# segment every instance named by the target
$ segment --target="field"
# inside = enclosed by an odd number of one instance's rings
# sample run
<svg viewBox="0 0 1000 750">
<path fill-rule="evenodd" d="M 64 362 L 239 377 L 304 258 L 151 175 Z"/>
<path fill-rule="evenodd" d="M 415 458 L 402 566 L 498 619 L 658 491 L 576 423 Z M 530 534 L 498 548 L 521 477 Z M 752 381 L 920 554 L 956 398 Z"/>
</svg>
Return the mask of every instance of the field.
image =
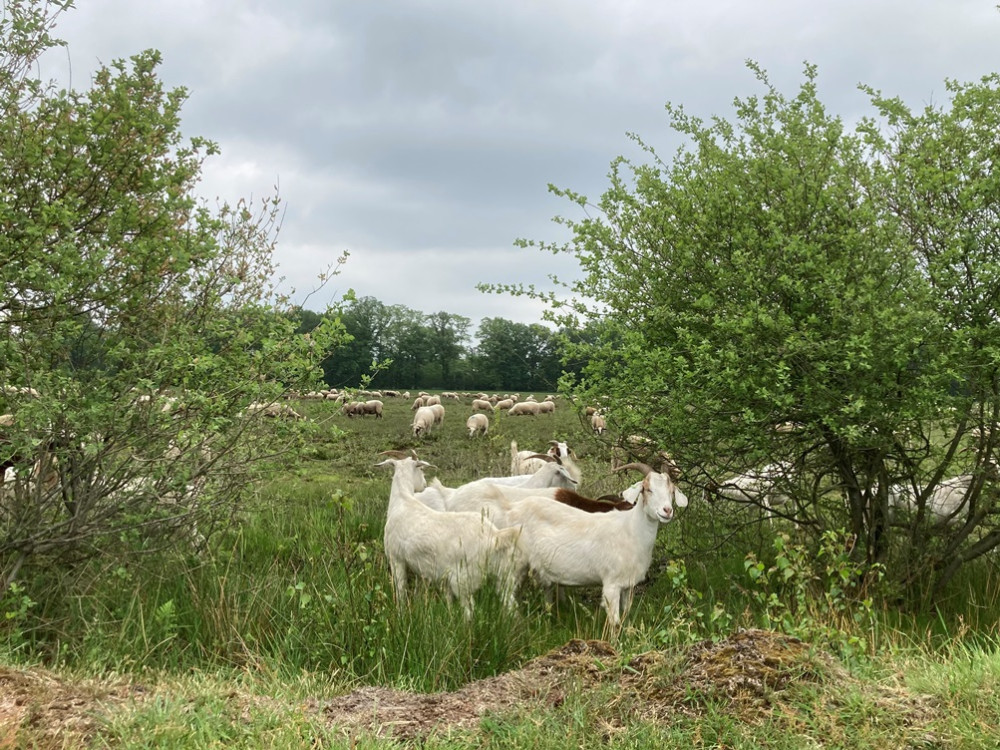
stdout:
<svg viewBox="0 0 1000 750">
<path fill-rule="evenodd" d="M 986 594 L 919 621 L 847 593 L 837 584 L 850 563 L 831 554 L 821 566 L 804 554 L 790 530 L 748 514 L 724 519 L 690 487 L 691 505 L 660 530 L 649 580 L 639 588 L 621 637 L 609 643 L 596 589 L 567 590 L 551 604 L 535 589 L 523 590 L 516 613 L 505 612 L 492 590 L 480 591 L 471 623 L 436 590 L 420 586 L 404 608 L 395 605 L 381 538 L 391 474 L 375 465 L 381 450 L 414 448 L 447 486 L 508 471 L 511 439 L 521 448 L 544 449 L 552 438 L 571 443 L 584 473 L 584 494 L 617 492 L 638 478 L 610 473 L 609 437 L 595 437 L 564 402 L 553 415 L 493 418 L 489 435 L 470 440 L 463 425 L 471 407 L 447 402 L 445 425 L 426 439 L 412 438 L 410 403 L 386 398 L 385 419 L 345 418 L 331 402 L 296 403 L 315 428 L 308 446 L 259 486 L 233 526 L 213 536 L 208 550 L 180 550 L 59 573 L 42 571 L 3 602 L 5 623 L 0 681 L 0 747 L 370 747 L 413 742 L 425 747 L 872 747 L 987 747 L 1000 743 L 1000 656 L 996 641 L 996 603 Z M 993 571 L 986 568 L 968 586 L 996 592 Z M 276 424 L 276 445 L 286 438 Z"/>
</svg>

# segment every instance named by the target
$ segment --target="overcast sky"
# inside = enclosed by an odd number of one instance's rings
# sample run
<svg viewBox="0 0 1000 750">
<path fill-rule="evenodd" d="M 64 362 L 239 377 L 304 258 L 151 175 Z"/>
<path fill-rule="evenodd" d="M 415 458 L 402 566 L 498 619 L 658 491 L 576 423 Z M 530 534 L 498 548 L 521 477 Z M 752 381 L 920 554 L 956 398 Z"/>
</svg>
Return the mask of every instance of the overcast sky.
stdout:
<svg viewBox="0 0 1000 750">
<path fill-rule="evenodd" d="M 818 65 L 820 95 L 829 110 L 851 120 L 871 111 L 856 85 L 863 82 L 916 106 L 945 100 L 944 79 L 973 80 L 1000 69 L 1000 17 L 995 0 L 544 0 L 457 0 L 381 2 L 377 0 L 77 0 L 79 6 L 62 15 L 55 32 L 69 47 L 46 62 L 46 72 L 83 90 L 98 66 L 152 47 L 163 53 L 162 78 L 169 86 L 186 86 L 191 94 L 183 112 L 183 133 L 216 140 L 223 153 L 208 162 L 200 193 L 209 200 L 267 196 L 277 184 L 286 207 L 277 256 L 281 272 L 300 299 L 316 286 L 316 276 L 346 250 L 352 255 L 342 273 L 306 303 L 319 311 L 347 290 L 428 313 L 443 311 L 467 316 L 474 332 L 483 316 L 539 323 L 541 307 L 528 300 L 476 291 L 477 282 L 519 282 L 547 289 L 549 273 L 571 279 L 577 269 L 571 258 L 513 246 L 516 239 L 567 240 L 554 215 L 580 216 L 573 205 L 548 193 L 549 182 L 597 199 L 606 188 L 609 163 L 618 155 L 641 157 L 626 134 L 635 131 L 667 158 L 682 143 L 667 127 L 664 103 L 683 104 L 692 115 L 732 117 L 732 99 L 762 92 L 744 61 L 757 60 L 784 94 L 794 96 L 806 61 Z"/>
</svg>

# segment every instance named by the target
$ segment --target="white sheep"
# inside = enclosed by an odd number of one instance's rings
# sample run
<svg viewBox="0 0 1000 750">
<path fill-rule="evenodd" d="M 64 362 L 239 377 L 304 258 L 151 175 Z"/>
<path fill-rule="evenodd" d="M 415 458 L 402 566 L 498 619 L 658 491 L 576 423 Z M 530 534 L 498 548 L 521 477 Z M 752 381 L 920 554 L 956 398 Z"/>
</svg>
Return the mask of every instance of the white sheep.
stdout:
<svg viewBox="0 0 1000 750">
<path fill-rule="evenodd" d="M 467 418 L 466 426 L 469 431 L 469 438 L 474 437 L 477 435 L 487 435 L 489 426 L 489 419 L 485 414 L 479 413 L 474 413 Z"/>
<path fill-rule="evenodd" d="M 488 575 L 496 575 L 498 588 L 506 606 L 513 608 L 514 581 L 523 565 L 518 556 L 517 540 L 518 534 L 516 529 L 499 530 L 479 513 L 436 512 L 415 498 L 414 489 L 422 479 L 422 468 L 430 465 L 411 457 L 387 459 L 376 465 L 392 465 L 394 469 L 383 539 L 398 604 L 406 601 L 408 578 L 410 571 L 431 582 L 446 582 L 450 595 L 460 601 L 466 618 L 471 618 L 473 613 L 473 597 Z"/>
<path fill-rule="evenodd" d="M 511 416 L 521 416 L 525 415 L 536 416 L 539 414 L 539 404 L 534 401 L 527 401 L 514 403 L 508 410 L 508 414 Z"/>
<path fill-rule="evenodd" d="M 637 493 L 635 509 L 626 512 L 589 513 L 544 497 L 528 497 L 512 505 L 506 519 L 520 529 L 518 546 L 528 568 L 543 585 L 583 586 L 600 584 L 609 632 L 617 634 L 622 616 L 630 607 L 633 587 L 644 579 L 652 561 L 653 548 L 659 526 L 673 519 L 675 506 L 686 507 L 687 499 L 667 474 L 653 471 L 647 464 L 631 463 L 618 470 L 637 469 L 645 474 Z"/>
<path fill-rule="evenodd" d="M 435 425 L 443 424 L 445 416 L 445 407 L 439 403 L 434 404 L 430 404 L 426 407 L 431 409 L 434 413 Z"/>
<path fill-rule="evenodd" d="M 594 433 L 599 435 L 604 433 L 606 430 L 606 421 L 605 417 L 597 413 L 596 413 L 591 416 L 591 426 Z"/>
<path fill-rule="evenodd" d="M 416 411 L 412 424 L 413 436 L 418 437 L 429 434 L 436 423 L 436 417 L 433 409 L 428 406 L 421 406 Z"/>
<path fill-rule="evenodd" d="M 508 410 L 515 405 L 515 400 L 508 398 L 506 399 L 498 400 L 495 406 L 495 410 L 499 411 L 504 410 Z"/>
<path fill-rule="evenodd" d="M 476 399 L 472 401 L 472 409 L 475 411 L 484 411 L 493 412 L 494 408 L 492 404 L 487 400 L 483 399 Z"/>
</svg>

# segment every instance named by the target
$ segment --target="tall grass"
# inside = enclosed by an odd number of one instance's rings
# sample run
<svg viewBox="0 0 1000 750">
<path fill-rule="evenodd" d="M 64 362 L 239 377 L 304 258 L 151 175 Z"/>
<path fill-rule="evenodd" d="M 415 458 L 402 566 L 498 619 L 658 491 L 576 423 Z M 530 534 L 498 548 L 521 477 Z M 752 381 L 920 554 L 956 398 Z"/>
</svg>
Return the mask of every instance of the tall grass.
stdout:
<svg viewBox="0 0 1000 750">
<path fill-rule="evenodd" d="M 23 660 L 109 671 L 250 669 L 289 678 L 306 671 L 330 674 L 341 684 L 377 683 L 429 691 L 446 689 L 511 668 L 570 639 L 602 637 L 604 621 L 596 590 L 571 591 L 550 605 L 538 591 L 525 589 L 517 612 L 506 612 L 489 586 L 480 591 L 471 623 L 434 588 L 418 585 L 405 606 L 396 607 L 381 539 L 391 477 L 375 465 L 381 450 L 415 448 L 447 486 L 485 475 L 507 473 L 511 439 L 521 447 L 543 450 L 550 439 L 565 439 L 576 449 L 584 475 L 583 492 L 597 495 L 621 489 L 630 480 L 610 473 L 608 448 L 563 404 L 550 416 L 493 419 L 488 436 L 469 440 L 464 425 L 469 406 L 450 404 L 443 427 L 424 440 L 411 437 L 409 403 L 387 401 L 384 420 L 341 417 L 334 404 L 305 402 L 300 406 L 319 426 L 314 444 L 265 484 L 250 489 L 243 514 L 203 551 L 180 549 L 151 556 L 127 555 L 63 571 L 32 570 L 3 603 L 5 651 Z M 635 648 L 660 646 L 727 634 L 736 625 L 781 624 L 781 609 L 764 586 L 748 577 L 748 552 L 764 571 L 784 557 L 793 560 L 799 580 L 784 579 L 781 590 L 790 598 L 813 586 L 808 560 L 794 552 L 794 540 L 775 548 L 775 528 L 749 515 L 724 536 L 717 533 L 718 509 L 705 505 L 693 491 L 691 506 L 660 533 L 650 581 L 639 587 L 622 640 Z M 990 641 L 1000 609 L 995 569 L 988 565 L 964 571 L 963 593 L 918 631 L 935 639 L 960 627 Z M 810 611 L 811 622 L 828 622 L 856 637 L 907 627 L 891 608 L 869 605 L 865 623 L 853 618 L 857 611 Z"/>
</svg>

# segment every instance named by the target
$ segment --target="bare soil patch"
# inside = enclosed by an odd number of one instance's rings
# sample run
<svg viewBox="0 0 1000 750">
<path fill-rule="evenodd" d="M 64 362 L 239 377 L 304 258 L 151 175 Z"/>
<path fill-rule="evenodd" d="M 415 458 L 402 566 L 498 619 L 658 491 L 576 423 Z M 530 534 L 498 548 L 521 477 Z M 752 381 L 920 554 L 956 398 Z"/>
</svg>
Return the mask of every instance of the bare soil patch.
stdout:
<svg viewBox="0 0 1000 750">
<path fill-rule="evenodd" d="M 929 723 L 933 713 L 929 703 L 902 690 L 857 683 L 832 656 L 796 638 L 762 630 L 742 630 L 719 642 L 704 641 L 680 653 L 650 651 L 625 662 L 611 645 L 603 641 L 574 640 L 507 673 L 471 683 L 453 692 L 423 694 L 383 687 L 365 687 L 331 700 L 311 699 L 300 705 L 278 706 L 273 698 L 230 692 L 236 716 L 259 711 L 265 702 L 269 711 L 301 712 L 318 717 L 330 728 L 347 736 L 362 734 L 418 741 L 431 733 L 475 732 L 484 718 L 557 709 L 569 696 L 601 691 L 591 703 L 594 726 L 606 736 L 624 728 L 631 721 L 673 722 L 680 716 L 697 716 L 709 706 L 723 707 L 751 725 L 773 717 L 793 723 L 799 710 L 816 711 L 816 699 L 827 704 L 832 722 L 836 722 L 837 699 L 846 689 L 865 690 L 873 705 L 902 716 L 916 729 Z M 27 735 L 35 747 L 73 747 L 96 734 L 105 718 L 156 693 L 138 684 L 64 680 L 40 670 L 28 671 L 0 668 L 0 748 L 18 745 Z M 801 704 L 801 687 L 815 686 L 812 706 Z"/>
</svg>

